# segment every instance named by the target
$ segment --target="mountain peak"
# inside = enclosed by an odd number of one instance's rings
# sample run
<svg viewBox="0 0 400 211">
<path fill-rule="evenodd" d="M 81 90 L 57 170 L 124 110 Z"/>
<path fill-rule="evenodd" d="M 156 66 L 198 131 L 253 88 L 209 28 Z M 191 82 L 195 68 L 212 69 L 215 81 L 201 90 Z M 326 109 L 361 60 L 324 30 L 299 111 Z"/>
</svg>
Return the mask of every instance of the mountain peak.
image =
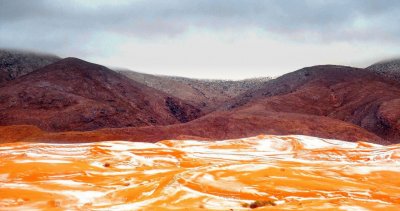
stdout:
<svg viewBox="0 0 400 211">
<path fill-rule="evenodd" d="M 69 67 L 73 67 L 77 68 L 82 69 L 89 67 L 89 66 L 94 67 L 100 67 L 105 68 L 105 67 L 98 64 L 91 63 L 87 61 L 78 58 L 72 57 L 69 57 L 62 59 L 58 61 L 51 65 L 53 65 L 57 67 L 63 67 L 61 66 Z"/>
<path fill-rule="evenodd" d="M 88 62 L 84 60 L 73 57 L 68 57 L 58 61 L 54 63 L 37 70 L 32 75 L 38 74 L 42 74 L 42 72 L 47 74 L 56 76 L 60 79 L 64 78 L 65 79 L 80 77 L 87 78 L 101 77 L 105 77 L 110 75 L 114 75 L 121 78 L 121 75 L 110 69 L 104 66 Z"/>
</svg>

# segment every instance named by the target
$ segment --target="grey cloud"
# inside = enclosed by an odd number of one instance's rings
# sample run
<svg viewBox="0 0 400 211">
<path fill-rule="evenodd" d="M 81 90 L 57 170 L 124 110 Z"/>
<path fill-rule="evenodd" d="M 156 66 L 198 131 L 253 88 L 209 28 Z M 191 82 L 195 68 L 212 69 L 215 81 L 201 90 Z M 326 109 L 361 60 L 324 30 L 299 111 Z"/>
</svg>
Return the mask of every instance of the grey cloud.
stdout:
<svg viewBox="0 0 400 211">
<path fill-rule="evenodd" d="M 240 31 L 248 27 L 256 27 L 266 31 L 289 37 L 295 34 L 311 34 L 317 38 L 325 41 L 346 40 L 371 40 L 383 38 L 387 41 L 397 42 L 400 37 L 400 27 L 397 26 L 400 20 L 400 1 L 394 0 L 312 0 L 297 1 L 293 0 L 199 0 L 195 1 L 169 0 L 159 0 L 133 1 L 127 4 L 119 4 L 94 7 L 85 7 L 71 1 L 41 0 L 0 0 L 0 46 L 21 45 L 36 47 L 38 44 L 48 50 L 61 45 L 78 45 L 87 41 L 93 34 L 105 32 L 121 33 L 126 35 L 144 38 L 150 38 L 156 36 L 173 36 L 181 34 L 191 27 L 199 27 L 211 30 L 231 29 Z M 355 25 L 359 20 L 364 21 L 362 26 Z"/>
</svg>

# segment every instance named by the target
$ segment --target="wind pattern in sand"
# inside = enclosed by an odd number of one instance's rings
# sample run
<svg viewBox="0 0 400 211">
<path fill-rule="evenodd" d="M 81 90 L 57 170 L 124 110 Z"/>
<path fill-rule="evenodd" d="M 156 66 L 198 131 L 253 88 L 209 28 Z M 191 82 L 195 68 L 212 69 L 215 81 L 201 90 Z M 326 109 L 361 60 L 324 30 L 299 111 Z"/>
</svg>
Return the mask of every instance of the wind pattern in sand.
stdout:
<svg viewBox="0 0 400 211">
<path fill-rule="evenodd" d="M 0 210 L 169 210 L 181 209 L 200 210 L 246 210 L 254 208 L 258 210 L 308 210 L 312 209 L 333 210 L 400 210 L 400 145 L 383 146 L 361 142 L 354 143 L 303 136 L 260 136 L 245 139 L 211 142 L 190 140 L 184 141 L 167 140 L 156 143 L 145 143 L 118 141 L 76 144 L 20 143 L 0 144 Z"/>
</svg>

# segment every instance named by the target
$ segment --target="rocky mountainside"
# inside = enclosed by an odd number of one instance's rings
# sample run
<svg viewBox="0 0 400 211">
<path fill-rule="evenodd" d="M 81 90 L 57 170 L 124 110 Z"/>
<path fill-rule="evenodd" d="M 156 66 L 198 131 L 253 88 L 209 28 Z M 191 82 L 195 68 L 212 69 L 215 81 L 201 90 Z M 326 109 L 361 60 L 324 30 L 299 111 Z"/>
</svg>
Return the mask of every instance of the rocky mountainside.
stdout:
<svg viewBox="0 0 400 211">
<path fill-rule="evenodd" d="M 131 80 L 120 74 L 105 67 L 74 58 L 67 58 L 20 77 L 0 88 L 0 125 L 7 125 L 24 124 L 35 125 L 42 129 L 53 131 L 80 130 L 90 130 L 107 127 L 131 127 L 155 125 L 165 125 L 186 122 L 197 118 L 201 115 L 201 111 L 188 103 L 142 84 Z"/>
<path fill-rule="evenodd" d="M 131 79 L 167 93 L 176 97 L 190 102 L 208 112 L 217 108 L 225 102 L 249 90 L 258 88 L 259 85 L 266 81 L 271 80 L 268 77 L 249 79 L 237 81 L 223 80 L 204 80 L 179 77 L 166 76 L 146 74 L 127 70 L 120 70 L 118 71 Z"/>
<path fill-rule="evenodd" d="M 0 49 L 0 86 L 6 82 L 17 78 L 21 76 L 29 73 L 35 70 L 55 62 L 62 58 L 56 57 L 58 56 L 35 53 L 21 51 Z"/>
<path fill-rule="evenodd" d="M 395 80 L 399 82 L 400 82 L 400 59 L 391 59 L 393 60 L 388 60 L 376 63 L 366 68 L 366 69 L 376 73 L 379 75 L 388 79 Z"/>
<path fill-rule="evenodd" d="M 104 129 L 91 132 L 67 133 L 43 133 L 38 131 L 31 136 L 32 140 L 42 139 L 64 141 L 93 141 L 121 139 L 135 141 L 157 141 L 165 139 L 183 139 L 192 138 L 213 140 L 245 137 L 263 134 L 285 135 L 290 134 L 306 135 L 350 141 L 366 141 L 383 144 L 398 143 L 400 131 L 399 123 L 400 115 L 400 86 L 393 81 L 385 79 L 363 69 L 340 66 L 325 65 L 305 68 L 264 83 L 259 89 L 249 91 L 231 101 L 222 109 L 213 112 L 187 123 L 164 126 L 132 128 Z M 16 130 L 10 128 L 6 130 Z"/>
<path fill-rule="evenodd" d="M 54 131 L 87 130 L 102 129 L 97 131 L 80 132 L 46 133 L 37 128 L 20 129 L 24 126 L 9 126 L 2 132 L 7 137 L 19 137 L 17 133 L 32 134 L 32 140 L 73 141 L 94 141 L 122 139 L 136 141 L 156 141 L 166 139 L 177 139 L 191 137 L 212 140 L 247 137 L 262 134 L 286 135 L 291 134 L 306 135 L 350 141 L 367 141 L 384 144 L 397 143 L 400 139 L 400 85 L 395 81 L 378 75 L 373 72 L 358 68 L 330 65 L 307 67 L 274 79 L 257 79 L 234 82 L 230 81 L 208 81 L 175 77 L 159 76 L 124 71 L 119 73 L 99 65 L 93 64 L 74 58 L 67 58 L 21 77 L 0 88 L 0 125 L 35 125 L 43 130 Z"/>
<path fill-rule="evenodd" d="M 376 75 L 363 69 L 340 66 L 325 65 L 305 68 L 264 83 L 260 89 L 252 92 L 247 92 L 228 103 L 224 108 L 229 111 L 249 113 L 263 111 L 311 115 L 326 117 L 343 121 L 359 126 L 385 139 L 397 143 L 400 137 L 400 86 L 395 82 Z"/>
</svg>

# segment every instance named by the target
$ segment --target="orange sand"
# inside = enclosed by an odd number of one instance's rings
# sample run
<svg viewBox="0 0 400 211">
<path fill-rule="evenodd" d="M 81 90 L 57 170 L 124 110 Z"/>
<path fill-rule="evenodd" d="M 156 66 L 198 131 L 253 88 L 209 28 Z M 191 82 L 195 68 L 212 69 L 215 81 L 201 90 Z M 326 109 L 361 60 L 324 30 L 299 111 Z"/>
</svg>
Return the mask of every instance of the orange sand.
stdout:
<svg viewBox="0 0 400 211">
<path fill-rule="evenodd" d="M 76 144 L 22 143 L 0 144 L 0 210 L 140 210 L 229 210 L 248 210 L 256 204 L 262 204 L 257 210 L 400 210 L 400 145 L 383 146 L 364 143 L 351 143 L 334 140 L 326 140 L 304 136 L 261 136 L 240 140 L 231 140 L 216 142 L 194 141 L 163 141 L 156 143 L 139 143 L 119 141 Z"/>
</svg>

